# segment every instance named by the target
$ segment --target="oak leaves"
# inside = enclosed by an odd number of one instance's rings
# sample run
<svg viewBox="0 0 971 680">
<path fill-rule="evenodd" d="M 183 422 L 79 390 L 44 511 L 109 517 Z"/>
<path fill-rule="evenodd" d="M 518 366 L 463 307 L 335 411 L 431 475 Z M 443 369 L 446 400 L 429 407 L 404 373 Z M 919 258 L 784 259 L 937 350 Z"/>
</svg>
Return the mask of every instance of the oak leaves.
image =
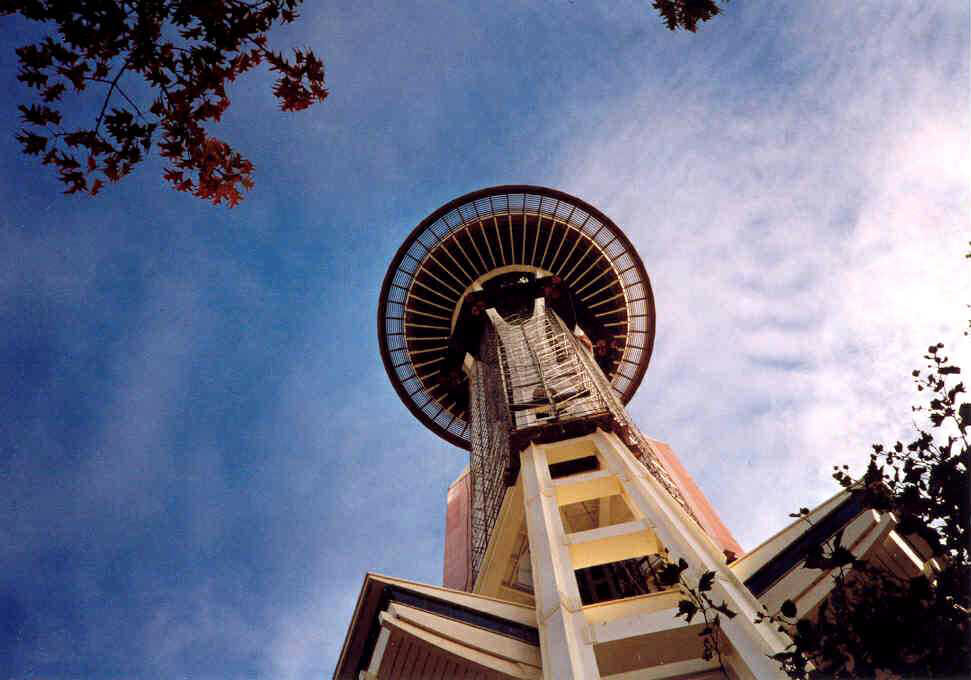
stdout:
<svg viewBox="0 0 971 680">
<path fill-rule="evenodd" d="M 129 174 L 157 142 L 161 155 L 169 161 L 163 177 L 173 188 L 219 204 L 236 205 L 253 183 L 253 165 L 224 141 L 209 135 L 205 125 L 218 122 L 230 104 L 225 88 L 238 77 L 265 61 L 277 76 L 273 89 L 283 111 L 300 111 L 326 98 L 323 63 L 309 50 L 295 50 L 291 60 L 267 47 L 266 32 L 275 24 L 295 21 L 300 0 L 74 0 L 71 4 L 49 0 L 0 0 L 0 15 L 20 14 L 29 19 L 47 23 L 53 32 L 40 42 L 18 48 L 19 80 L 36 92 L 36 102 L 19 107 L 24 127 L 17 136 L 25 154 L 39 156 L 43 164 L 53 166 L 68 193 L 97 193 L 106 181 L 114 182 Z M 61 103 L 67 95 L 85 92 L 96 90 L 102 104 L 90 128 L 63 120 Z"/>
</svg>

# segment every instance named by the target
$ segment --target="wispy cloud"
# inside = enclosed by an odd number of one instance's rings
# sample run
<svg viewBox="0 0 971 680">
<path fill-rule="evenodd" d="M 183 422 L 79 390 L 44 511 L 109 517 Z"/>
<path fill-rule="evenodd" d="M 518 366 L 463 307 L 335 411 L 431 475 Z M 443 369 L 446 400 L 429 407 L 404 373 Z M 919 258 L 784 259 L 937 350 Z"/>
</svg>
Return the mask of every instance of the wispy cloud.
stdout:
<svg viewBox="0 0 971 680">
<path fill-rule="evenodd" d="M 906 16 L 870 7 L 846 12 L 815 4 L 801 6 L 773 40 L 752 16 L 738 28 L 754 40 L 729 58 L 743 63 L 758 58 L 778 60 L 771 72 L 787 74 L 786 81 L 758 84 L 757 76 L 731 81 L 704 78 L 706 71 L 733 68 L 704 58 L 682 66 L 681 81 L 669 88 L 645 87 L 614 103 L 603 127 L 570 146 L 561 163 L 564 183 L 600 204 L 631 233 L 653 277 L 658 309 L 658 337 L 653 363 L 633 410 L 646 430 L 668 439 L 700 479 L 744 544 L 751 547 L 785 522 L 790 506 L 816 502 L 836 489 L 827 479 L 830 464 L 863 461 L 870 442 L 899 436 L 908 427 L 911 396 L 909 374 L 929 342 L 959 337 L 970 280 L 963 255 L 968 237 L 968 122 L 965 96 L 967 47 L 963 43 L 933 44 L 929 53 L 915 52 L 949 16 L 934 10 Z"/>
<path fill-rule="evenodd" d="M 483 185 L 522 181 L 557 186 L 599 206 L 630 234 L 651 273 L 658 305 L 658 336 L 652 364 L 631 411 L 646 432 L 669 441 L 747 548 L 768 535 L 792 510 L 831 493 L 828 465 L 862 458 L 870 442 L 906 430 L 912 392 L 908 376 L 928 342 L 959 336 L 967 299 L 968 131 L 968 8 L 962 3 L 736 3 L 696 35 L 668 34 L 641 0 L 594 6 L 566 3 L 556 7 L 367 4 L 335 9 L 304 3 L 305 15 L 282 38 L 313 45 L 326 59 L 332 96 L 322 107 L 288 119 L 273 110 L 265 74 L 236 87 L 224 133 L 254 158 L 259 172 L 257 190 L 229 214 L 159 190 L 148 170 L 90 202 L 51 201 L 48 170 L 18 161 L 12 140 L 0 141 L 5 215 L 0 224 L 0 377 L 9 388 L 0 402 L 0 606 L 12 613 L 0 641 L 17 677 L 321 677 L 333 667 L 365 571 L 372 570 L 432 582 L 440 580 L 445 489 L 464 464 L 464 453 L 433 438 L 399 404 L 378 360 L 372 317 L 382 274 L 407 229 L 442 202 Z M 0 76 L 17 88 L 12 62 L 1 62 Z M 13 130 L 17 111 L 0 109 L 0 123 Z"/>
</svg>

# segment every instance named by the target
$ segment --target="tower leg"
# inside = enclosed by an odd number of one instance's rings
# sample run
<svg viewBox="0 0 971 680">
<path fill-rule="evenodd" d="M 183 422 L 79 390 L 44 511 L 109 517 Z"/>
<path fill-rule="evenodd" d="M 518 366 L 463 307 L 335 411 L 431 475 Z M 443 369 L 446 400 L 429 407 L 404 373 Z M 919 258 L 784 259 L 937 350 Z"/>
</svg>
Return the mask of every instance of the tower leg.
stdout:
<svg viewBox="0 0 971 680">
<path fill-rule="evenodd" d="M 572 566 L 564 528 L 561 521 L 545 452 L 542 448 L 532 445 L 521 454 L 521 473 L 523 477 L 525 510 L 541 649 L 544 679 L 556 680 L 569 678 L 596 680 L 600 677 L 587 622 L 583 614 L 579 591 Z"/>
<path fill-rule="evenodd" d="M 697 580 L 704 571 L 713 570 L 717 576 L 711 594 L 715 602 L 724 600 L 737 615 L 733 618 L 721 617 L 720 626 L 735 652 L 733 669 L 739 677 L 760 679 L 782 677 L 777 664 L 768 657 L 784 649 L 789 641 L 767 624 L 754 624 L 754 617 L 762 610 L 757 600 L 725 563 L 724 557 L 713 542 L 669 495 L 615 434 L 598 431 L 593 437 L 599 454 L 620 482 L 628 499 L 645 519 L 660 541 L 669 551 L 669 558 L 675 561 L 682 558 L 689 564 L 689 578 Z"/>
</svg>

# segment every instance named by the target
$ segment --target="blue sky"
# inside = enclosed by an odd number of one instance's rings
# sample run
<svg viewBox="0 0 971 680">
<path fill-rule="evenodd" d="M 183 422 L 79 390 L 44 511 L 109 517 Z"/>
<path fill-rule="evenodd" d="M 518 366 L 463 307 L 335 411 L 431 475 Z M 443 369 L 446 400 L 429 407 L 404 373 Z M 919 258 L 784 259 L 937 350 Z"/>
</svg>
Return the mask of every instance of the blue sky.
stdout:
<svg viewBox="0 0 971 680">
<path fill-rule="evenodd" d="M 2 22 L 0 134 L 0 639 L 0 678 L 317 678 L 330 675 L 365 571 L 440 583 L 445 489 L 465 464 L 465 455 L 421 428 L 395 397 L 379 359 L 373 321 L 380 281 L 397 245 L 423 216 L 453 197 L 495 183 L 533 183 L 566 190 L 600 207 L 629 234 L 653 278 L 659 330 L 651 367 L 630 408 L 645 433 L 671 443 L 746 549 L 787 523 L 787 513 L 833 494 L 830 465 L 864 460 L 870 443 L 906 433 L 913 394 L 908 375 L 932 340 L 957 344 L 967 315 L 969 12 L 966 2 L 734 2 L 695 35 L 669 33 L 644 2 L 453 3 L 309 3 L 300 22 L 271 36 L 280 46 L 310 46 L 325 60 L 330 99 L 298 115 L 277 112 L 266 72 L 237 81 L 219 133 L 255 162 L 257 186 L 237 209 L 216 208 L 162 186 L 157 158 L 92 200 L 64 197 L 48 169 L 21 157 L 13 136 L 22 99 L 13 50 L 34 33 L 9 17 Z"/>
</svg>

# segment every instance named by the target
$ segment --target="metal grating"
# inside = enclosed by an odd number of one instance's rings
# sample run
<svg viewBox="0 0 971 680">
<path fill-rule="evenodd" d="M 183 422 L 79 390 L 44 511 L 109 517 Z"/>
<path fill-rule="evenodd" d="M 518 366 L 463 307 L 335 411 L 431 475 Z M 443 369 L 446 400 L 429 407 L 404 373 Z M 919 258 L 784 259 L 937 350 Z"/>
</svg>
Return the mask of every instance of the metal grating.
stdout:
<svg viewBox="0 0 971 680">
<path fill-rule="evenodd" d="M 471 453 L 470 460 L 472 581 L 477 578 L 508 485 L 513 482 L 512 470 L 520 453 L 509 446 L 517 433 L 560 427 L 574 421 L 605 421 L 626 440 L 634 454 L 690 516 L 694 514 L 678 486 L 630 419 L 611 385 L 588 349 L 553 311 L 546 309 L 542 298 L 537 298 L 532 313 L 503 318 L 492 309 L 480 345 L 480 358 L 471 365 Z"/>
<path fill-rule="evenodd" d="M 598 392 L 579 355 L 573 335 L 553 312 L 545 309 L 544 300 L 536 299 L 533 312 L 528 316 L 506 320 L 490 309 L 489 315 L 500 339 L 499 352 L 506 401 L 512 414 L 513 430 L 519 430 L 576 419 L 602 415 L 608 412 L 607 404 Z"/>
<path fill-rule="evenodd" d="M 471 451 L 470 460 L 472 581 L 477 578 L 510 478 L 511 458 L 519 452 L 510 450 L 510 436 L 515 432 L 608 413 L 607 402 L 597 389 L 579 355 L 582 350 L 570 331 L 554 313 L 545 309 L 542 299 L 537 299 L 531 314 L 504 319 L 491 309 L 481 342 L 479 360 L 474 362 L 471 374 Z"/>
<path fill-rule="evenodd" d="M 504 393 L 502 370 L 499 361 L 499 337 L 494 328 L 488 326 L 482 336 L 480 348 L 480 360 L 475 362 L 471 375 L 470 404 L 471 418 L 469 431 L 471 440 L 470 463 L 471 507 L 471 555 L 473 584 L 479 572 L 484 555 L 507 488 L 505 476 L 509 466 L 511 453 L 509 443 L 512 421 Z"/>
</svg>

